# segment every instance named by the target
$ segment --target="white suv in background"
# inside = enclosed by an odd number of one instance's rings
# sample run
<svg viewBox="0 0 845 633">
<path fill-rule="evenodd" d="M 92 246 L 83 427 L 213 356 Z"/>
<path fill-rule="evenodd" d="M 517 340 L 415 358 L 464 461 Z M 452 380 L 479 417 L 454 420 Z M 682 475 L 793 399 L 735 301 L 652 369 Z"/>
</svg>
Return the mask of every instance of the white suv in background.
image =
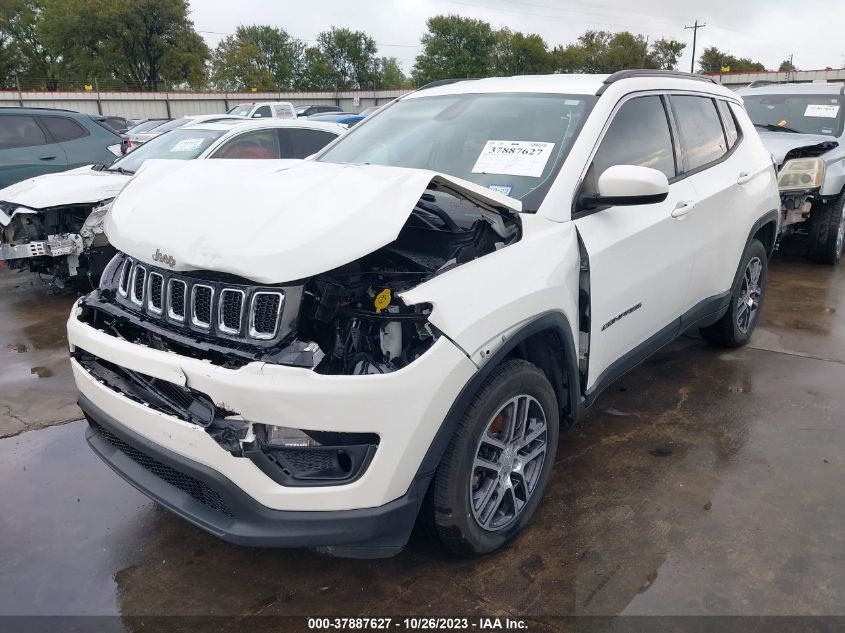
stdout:
<svg viewBox="0 0 845 633">
<path fill-rule="evenodd" d="M 297 119 L 296 109 L 291 102 L 252 102 L 240 104 L 230 109 L 226 114 L 248 118 L 266 118 Z"/>
<path fill-rule="evenodd" d="M 420 511 L 449 551 L 476 554 L 494 551 L 517 535 L 537 508 L 555 460 L 560 429 L 573 424 L 610 383 L 686 330 L 699 327 L 707 341 L 730 348 L 747 342 L 757 324 L 778 223 L 779 199 L 773 163 L 735 94 L 699 76 L 630 70 L 609 76 L 552 75 L 470 80 L 425 87 L 394 102 L 309 160 L 286 164 L 197 161 L 148 167 L 116 197 L 105 231 L 118 250 L 98 289 L 74 305 L 68 324 L 73 369 L 92 447 L 118 474 L 173 511 L 223 539 L 246 545 L 309 547 L 345 556 L 385 556 L 401 550 Z"/>
</svg>

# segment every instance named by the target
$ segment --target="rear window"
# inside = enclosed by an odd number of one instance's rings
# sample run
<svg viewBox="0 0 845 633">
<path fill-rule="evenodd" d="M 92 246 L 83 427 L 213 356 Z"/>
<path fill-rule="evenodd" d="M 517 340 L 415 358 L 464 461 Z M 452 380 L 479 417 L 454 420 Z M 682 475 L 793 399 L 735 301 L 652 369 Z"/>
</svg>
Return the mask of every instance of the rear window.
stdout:
<svg viewBox="0 0 845 633">
<path fill-rule="evenodd" d="M 75 121 L 67 117 L 55 116 L 40 116 L 41 122 L 47 129 L 56 142 L 65 142 L 74 140 L 88 135 L 89 133 L 85 128 Z"/>
<path fill-rule="evenodd" d="M 685 171 L 692 171 L 719 159 L 728 152 L 727 143 L 720 119 L 713 99 L 705 97 L 674 95 L 671 98 L 672 108 L 679 131 L 680 140 L 685 161 Z"/>
<path fill-rule="evenodd" d="M 723 100 L 717 100 L 717 104 L 723 123 L 727 139 L 728 147 L 731 148 L 736 144 L 739 136 L 737 125 L 734 116 L 728 103 Z"/>
<path fill-rule="evenodd" d="M 815 134 L 836 137 L 841 136 L 845 122 L 845 97 L 838 95 L 811 95 L 807 94 L 797 95 L 770 94 L 768 95 L 744 95 L 743 99 L 747 113 L 757 127 L 775 132 Z"/>
<path fill-rule="evenodd" d="M 143 122 L 127 130 L 126 134 L 133 134 L 151 131 L 153 129 L 166 123 L 167 121 L 165 118 L 160 120 L 151 120 Z"/>
<path fill-rule="evenodd" d="M 47 144 L 46 136 L 36 122 L 35 117 L 23 115 L 2 115 L 0 119 L 0 149 L 6 149 L 19 148 L 43 145 Z"/>
</svg>

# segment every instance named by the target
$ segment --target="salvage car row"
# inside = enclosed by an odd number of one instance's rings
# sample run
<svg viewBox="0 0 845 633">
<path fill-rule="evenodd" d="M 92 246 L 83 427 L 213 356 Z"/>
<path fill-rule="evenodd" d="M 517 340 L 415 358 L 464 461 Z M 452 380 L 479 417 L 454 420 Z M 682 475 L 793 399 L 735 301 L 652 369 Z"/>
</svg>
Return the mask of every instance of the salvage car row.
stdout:
<svg viewBox="0 0 845 633">
<path fill-rule="evenodd" d="M 101 259 L 98 288 L 77 301 L 67 322 L 71 361 L 92 449 L 127 481 L 185 519 L 228 541 L 246 545 L 308 547 L 336 555 L 374 558 L 400 552 L 418 518 L 450 552 L 469 554 L 491 553 L 517 536 L 538 506 L 553 466 L 560 432 L 575 423 L 609 384 L 682 333 L 696 328 L 712 346 L 739 347 L 751 339 L 762 309 L 771 255 L 780 237 L 807 224 L 811 258 L 833 264 L 841 257 L 843 227 L 839 162 L 824 163 L 842 135 L 842 93 L 805 94 L 801 105 L 776 95 L 777 85 L 755 102 L 699 76 L 671 72 L 624 71 L 610 76 L 554 75 L 439 82 L 402 97 L 348 131 L 343 125 L 295 160 L 276 161 L 299 120 L 196 124 L 166 133 L 110 165 L 80 170 L 90 184 L 101 178 L 122 178 L 90 197 L 77 234 L 86 259 L 97 239 L 116 250 Z M 53 257 L 45 202 L 19 203 L 2 190 L 6 248 L 30 249 L 29 226 Z M 797 144 L 778 155 L 761 139 L 760 126 L 778 139 L 794 136 Z M 263 158 L 268 160 L 156 160 L 172 152 L 182 158 Z"/>
</svg>

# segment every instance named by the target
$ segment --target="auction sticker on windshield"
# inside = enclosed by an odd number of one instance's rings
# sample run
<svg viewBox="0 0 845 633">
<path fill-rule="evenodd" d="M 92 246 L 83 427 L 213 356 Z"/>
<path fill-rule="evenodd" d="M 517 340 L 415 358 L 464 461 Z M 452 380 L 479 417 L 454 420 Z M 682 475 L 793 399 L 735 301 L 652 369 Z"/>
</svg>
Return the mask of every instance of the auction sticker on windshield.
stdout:
<svg viewBox="0 0 845 633">
<path fill-rule="evenodd" d="M 189 138 L 187 139 L 183 139 L 177 142 L 169 151 L 173 152 L 195 151 L 203 144 L 204 140 L 203 138 Z"/>
<path fill-rule="evenodd" d="M 482 173 L 536 177 L 540 177 L 550 157 L 555 144 L 547 142 L 523 141 L 489 140 L 484 146 L 473 168 L 471 173 Z"/>
<path fill-rule="evenodd" d="M 806 108 L 804 116 L 811 117 L 836 118 L 838 114 L 840 107 L 839 105 L 809 104 Z"/>
</svg>

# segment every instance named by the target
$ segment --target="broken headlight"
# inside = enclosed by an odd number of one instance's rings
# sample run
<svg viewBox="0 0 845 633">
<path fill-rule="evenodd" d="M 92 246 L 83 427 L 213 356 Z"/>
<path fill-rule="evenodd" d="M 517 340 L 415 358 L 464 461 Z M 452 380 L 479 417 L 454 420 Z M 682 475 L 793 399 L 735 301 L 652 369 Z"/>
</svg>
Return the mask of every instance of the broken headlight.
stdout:
<svg viewBox="0 0 845 633">
<path fill-rule="evenodd" d="M 825 168 L 824 160 L 820 158 L 799 158 L 786 161 L 778 176 L 779 191 L 791 191 L 813 189 L 820 187 L 823 181 Z"/>
<path fill-rule="evenodd" d="M 253 428 L 255 439 L 251 446 L 244 449 L 243 455 L 255 463 L 265 474 L 278 483 L 288 486 L 336 485 L 348 483 L 363 475 L 379 444 L 379 435 L 372 433 L 349 433 L 302 430 L 271 425 L 255 424 Z"/>
</svg>

